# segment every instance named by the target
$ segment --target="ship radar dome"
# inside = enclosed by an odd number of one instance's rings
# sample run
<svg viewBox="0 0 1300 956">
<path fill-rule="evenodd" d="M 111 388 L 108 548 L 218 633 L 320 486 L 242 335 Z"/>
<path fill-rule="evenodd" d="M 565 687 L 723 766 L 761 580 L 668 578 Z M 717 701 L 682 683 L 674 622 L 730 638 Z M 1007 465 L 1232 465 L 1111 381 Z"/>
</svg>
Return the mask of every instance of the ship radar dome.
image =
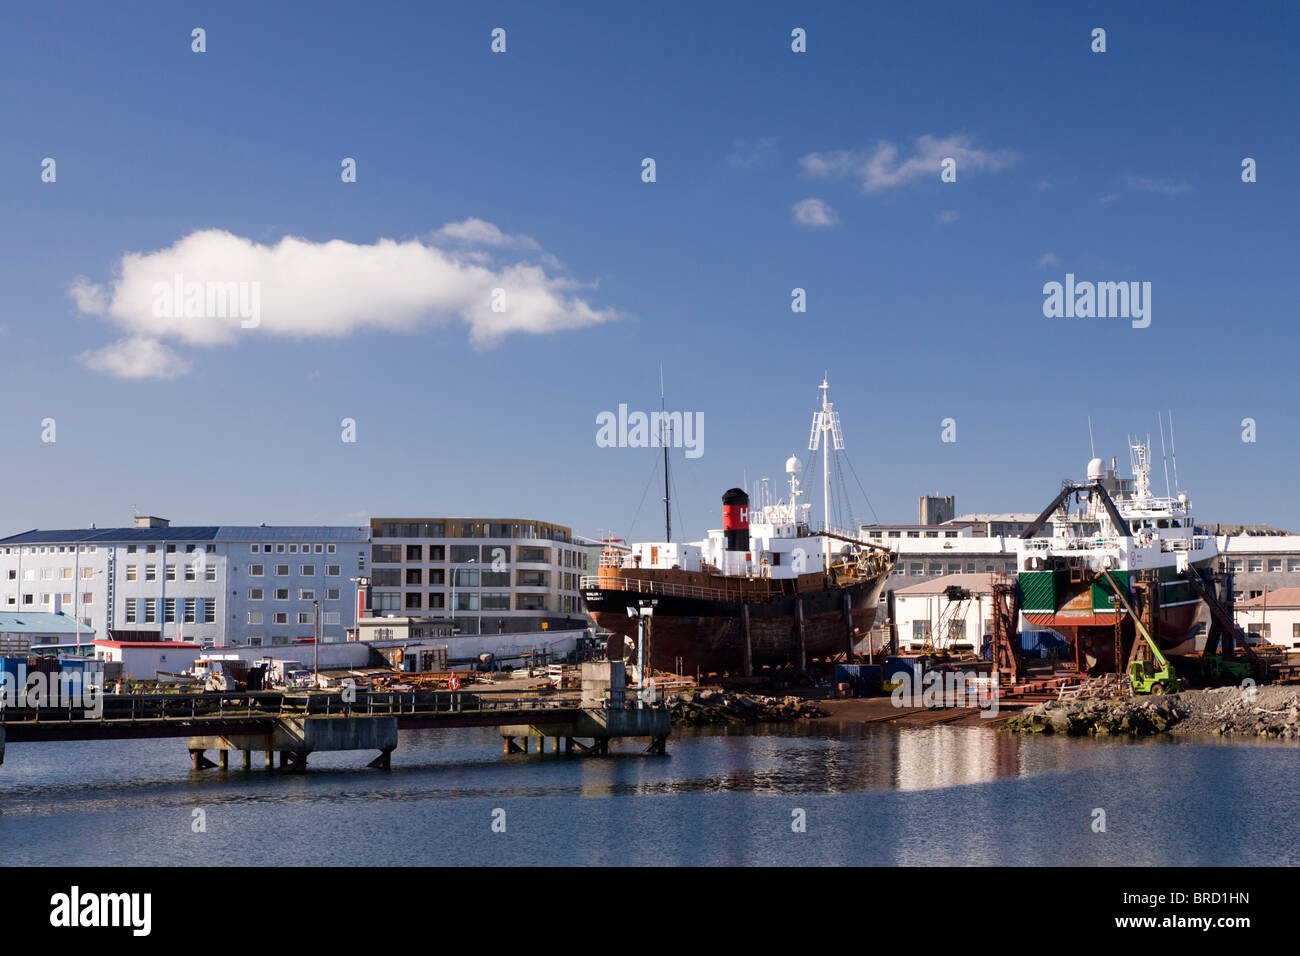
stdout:
<svg viewBox="0 0 1300 956">
<path fill-rule="evenodd" d="M 800 474 L 802 469 L 801 464 L 797 456 L 792 455 L 787 461 L 785 467 L 786 473 L 790 475 L 796 475 Z"/>
<path fill-rule="evenodd" d="M 1103 478 L 1104 474 L 1104 465 L 1102 459 L 1094 457 L 1089 462 L 1087 468 L 1087 477 L 1089 481 L 1099 480 Z"/>
</svg>

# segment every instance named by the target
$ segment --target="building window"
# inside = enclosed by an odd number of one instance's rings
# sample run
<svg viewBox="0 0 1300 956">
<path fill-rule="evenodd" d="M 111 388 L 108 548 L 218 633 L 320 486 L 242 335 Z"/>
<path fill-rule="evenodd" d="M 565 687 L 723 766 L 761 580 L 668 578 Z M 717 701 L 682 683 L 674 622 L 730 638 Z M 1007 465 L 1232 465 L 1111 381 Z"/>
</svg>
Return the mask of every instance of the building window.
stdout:
<svg viewBox="0 0 1300 956">
<path fill-rule="evenodd" d="M 248 589 L 248 599 L 251 600 L 259 601 L 264 599 L 264 592 L 263 588 L 258 587 Z"/>
<path fill-rule="evenodd" d="M 274 576 L 288 576 L 290 572 L 289 569 L 289 565 L 286 564 L 274 565 Z"/>
<path fill-rule="evenodd" d="M 260 544 L 256 543 L 250 544 L 251 553 L 259 553 L 260 549 Z"/>
<path fill-rule="evenodd" d="M 185 581 L 191 582 L 197 580 L 197 569 L 193 563 L 187 563 L 185 567 L 185 573 L 184 577 Z"/>
<path fill-rule="evenodd" d="M 326 600 L 340 600 L 340 588 L 330 588 L 326 590 Z"/>
<path fill-rule="evenodd" d="M 273 616 L 273 623 L 279 625 L 284 625 L 288 623 L 288 616 L 287 612 L 275 612 Z"/>
<path fill-rule="evenodd" d="M 298 612 L 298 624 L 302 625 L 305 624 L 312 624 L 314 620 L 313 616 L 313 612 Z"/>
<path fill-rule="evenodd" d="M 479 548 L 476 546 L 471 546 L 455 545 L 450 548 L 450 560 L 454 563 L 464 563 L 475 562 L 479 560 Z"/>
<path fill-rule="evenodd" d="M 314 564 L 306 564 L 304 565 L 300 565 L 300 576 L 314 577 L 316 573 Z"/>
<path fill-rule="evenodd" d="M 1249 571 L 1256 573 L 1262 573 L 1264 569 L 1263 559 L 1252 558 L 1249 562 Z"/>
<path fill-rule="evenodd" d="M 125 579 L 132 582 L 137 580 L 137 566 L 133 565 L 127 565 L 126 568 Z"/>
<path fill-rule="evenodd" d="M 144 623 L 157 623 L 157 599 L 147 598 L 143 599 L 144 617 Z"/>
<path fill-rule="evenodd" d="M 299 600 L 316 600 L 316 593 L 314 588 L 301 588 L 299 591 Z"/>
<path fill-rule="evenodd" d="M 176 598 L 167 598 L 164 602 L 164 623 L 175 623 L 175 618 Z"/>
<path fill-rule="evenodd" d="M 423 583 L 423 577 L 422 570 L 418 568 L 408 568 L 405 573 L 405 582 L 406 586 L 421 586 Z"/>
<path fill-rule="evenodd" d="M 408 592 L 405 596 L 405 607 L 408 609 L 418 609 L 422 607 L 422 594 L 419 592 Z"/>
<path fill-rule="evenodd" d="M 335 577 L 340 576 L 340 565 L 335 564 L 326 566 L 326 576 L 330 576 Z"/>
<path fill-rule="evenodd" d="M 288 588 L 275 588 L 273 598 L 277 601 L 285 601 L 289 600 L 289 595 L 290 593 Z"/>
<path fill-rule="evenodd" d="M 189 597 L 184 599 L 183 614 L 184 614 L 183 623 L 196 623 L 196 598 Z"/>
<path fill-rule="evenodd" d="M 420 545 L 407 545 L 405 551 L 405 560 L 408 562 L 421 562 L 423 559 L 423 547 Z"/>
<path fill-rule="evenodd" d="M 145 566 L 145 581 L 155 581 L 156 577 L 157 565 L 150 564 Z"/>
<path fill-rule="evenodd" d="M 336 625 L 340 624 L 340 612 L 334 611 L 328 611 L 323 613 L 323 625 Z"/>
<path fill-rule="evenodd" d="M 1271 573 L 1278 573 L 1282 572 L 1283 566 L 1282 559 L 1269 559 L 1268 564 L 1268 571 Z"/>
<path fill-rule="evenodd" d="M 132 624 L 136 623 L 136 598 L 127 598 L 125 602 L 125 621 Z"/>
<path fill-rule="evenodd" d="M 263 622 L 263 612 L 259 611 L 249 611 L 247 614 L 247 623 L 251 625 L 261 625 Z"/>
<path fill-rule="evenodd" d="M 210 565 L 205 567 L 205 581 L 212 582 L 216 581 L 216 567 Z"/>
<path fill-rule="evenodd" d="M 924 641 L 929 637 L 931 630 L 931 622 L 927 620 L 913 620 L 913 640 L 918 641 Z M 847 635 L 847 624 L 844 631 Z"/>
</svg>

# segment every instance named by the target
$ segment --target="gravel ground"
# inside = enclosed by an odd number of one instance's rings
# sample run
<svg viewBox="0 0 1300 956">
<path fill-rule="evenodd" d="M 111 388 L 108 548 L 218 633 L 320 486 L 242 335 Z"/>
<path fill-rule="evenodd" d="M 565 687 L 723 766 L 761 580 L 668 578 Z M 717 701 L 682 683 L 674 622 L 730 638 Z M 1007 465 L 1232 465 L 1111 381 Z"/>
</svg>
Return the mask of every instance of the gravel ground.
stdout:
<svg viewBox="0 0 1300 956">
<path fill-rule="evenodd" d="M 1164 733 L 1184 735 L 1207 734 L 1229 736 L 1254 736 L 1278 739 L 1300 739 L 1300 689 L 1293 685 L 1272 685 L 1249 688 L 1233 687 L 1187 691 L 1178 694 L 1135 697 L 1100 697 L 1048 702 L 1034 706 L 1007 721 L 1005 728 L 1013 732 L 1087 736 L 1120 735 L 1143 736 Z"/>
</svg>

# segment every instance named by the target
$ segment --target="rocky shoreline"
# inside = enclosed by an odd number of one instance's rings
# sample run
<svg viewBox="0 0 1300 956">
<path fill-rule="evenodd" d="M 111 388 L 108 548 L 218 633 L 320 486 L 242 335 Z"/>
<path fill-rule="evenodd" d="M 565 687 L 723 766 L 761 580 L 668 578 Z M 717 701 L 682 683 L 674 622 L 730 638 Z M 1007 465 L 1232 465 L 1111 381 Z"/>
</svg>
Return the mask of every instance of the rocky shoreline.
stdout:
<svg viewBox="0 0 1300 956">
<path fill-rule="evenodd" d="M 1231 687 L 1181 692 L 1177 695 L 1140 697 L 1095 697 L 1047 702 L 1033 706 L 1007 720 L 1003 729 L 1014 733 L 1060 734 L 1070 736 L 1150 736 L 1159 734 L 1241 736 L 1288 740 L 1300 739 L 1300 694 L 1294 686 L 1275 685 L 1249 688 Z"/>
<path fill-rule="evenodd" d="M 671 711 L 673 723 L 693 726 L 723 724 L 747 724 L 788 721 L 825 716 L 826 712 L 812 702 L 795 696 L 775 697 L 726 692 L 705 689 L 693 694 L 672 694 L 666 701 Z"/>
</svg>

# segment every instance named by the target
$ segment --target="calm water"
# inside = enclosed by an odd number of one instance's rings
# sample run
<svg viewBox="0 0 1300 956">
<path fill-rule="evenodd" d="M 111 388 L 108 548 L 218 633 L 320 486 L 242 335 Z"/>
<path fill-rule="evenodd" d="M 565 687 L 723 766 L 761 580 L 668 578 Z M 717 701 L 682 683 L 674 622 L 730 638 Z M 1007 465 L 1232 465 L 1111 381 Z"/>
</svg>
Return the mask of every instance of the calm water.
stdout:
<svg viewBox="0 0 1300 956">
<path fill-rule="evenodd" d="M 663 864 L 1300 864 L 1293 834 L 1300 830 L 1300 746 L 1207 742 L 1101 742 L 1012 737 L 981 729 L 842 726 L 835 738 L 800 727 L 672 736 L 667 757 L 640 756 L 630 743 L 612 757 L 504 756 L 494 730 L 403 731 L 390 773 L 363 768 L 371 753 L 316 754 L 305 776 L 240 769 L 191 772 L 183 740 L 10 745 L 0 773 L 0 863 L 9 864 L 121 865 L 126 864 Z M 490 830 L 495 808 L 506 810 L 506 833 Z M 1106 833 L 1092 832 L 1094 807 L 1106 812 Z M 192 832 L 193 810 L 204 810 L 207 832 Z M 806 833 L 791 831 L 796 808 L 806 812 Z"/>
</svg>

